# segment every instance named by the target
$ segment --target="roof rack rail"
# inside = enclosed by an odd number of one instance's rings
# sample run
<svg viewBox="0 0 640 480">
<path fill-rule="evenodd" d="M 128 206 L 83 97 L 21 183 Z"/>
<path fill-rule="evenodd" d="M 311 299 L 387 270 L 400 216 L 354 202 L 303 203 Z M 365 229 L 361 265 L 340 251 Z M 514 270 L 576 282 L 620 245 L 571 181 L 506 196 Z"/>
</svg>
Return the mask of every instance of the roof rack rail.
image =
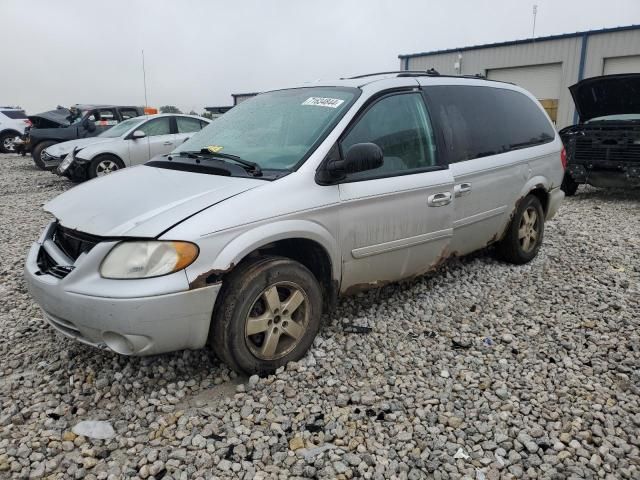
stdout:
<svg viewBox="0 0 640 480">
<path fill-rule="evenodd" d="M 348 77 L 341 78 L 341 80 L 346 80 L 359 79 L 368 77 L 372 76 L 394 74 L 400 74 L 397 76 L 404 76 L 435 75 L 439 75 L 439 73 L 433 69 L 425 71 L 411 71 L 407 70 L 387 71 L 371 73 Z"/>
</svg>

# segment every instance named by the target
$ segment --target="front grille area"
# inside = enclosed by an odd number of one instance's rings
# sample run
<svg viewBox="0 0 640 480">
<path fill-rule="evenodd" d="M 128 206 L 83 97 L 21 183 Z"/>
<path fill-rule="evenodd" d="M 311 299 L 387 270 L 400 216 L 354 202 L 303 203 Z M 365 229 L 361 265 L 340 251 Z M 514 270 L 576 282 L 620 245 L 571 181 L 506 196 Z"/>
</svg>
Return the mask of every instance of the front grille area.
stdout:
<svg viewBox="0 0 640 480">
<path fill-rule="evenodd" d="M 581 162 L 596 162 L 600 161 L 619 162 L 640 162 L 640 144 L 635 144 L 624 139 L 617 140 L 613 139 L 587 138 L 578 138 L 575 145 L 575 159 Z"/>
<path fill-rule="evenodd" d="M 53 233 L 41 247 L 38 253 L 37 262 L 39 270 L 41 274 L 48 274 L 60 279 L 66 277 L 74 268 L 73 264 L 80 255 L 88 252 L 98 243 L 102 240 L 100 237 L 75 231 L 56 224 L 53 228 Z M 64 261 L 65 265 L 57 263 L 56 258 L 60 261 Z M 51 239 L 56 247 L 51 246 Z M 69 259 L 62 259 L 63 255 Z"/>
<path fill-rule="evenodd" d="M 65 277 L 73 270 L 73 266 L 67 266 L 57 265 L 51 256 L 46 252 L 44 248 L 40 248 L 38 256 L 38 266 L 41 272 L 45 274 L 49 274 L 57 278 L 61 279 Z"/>
<path fill-rule="evenodd" d="M 95 245 L 101 241 L 101 238 L 96 236 L 69 229 L 57 224 L 53 234 L 53 241 L 64 253 L 74 261 L 83 253 L 89 252 Z"/>
<path fill-rule="evenodd" d="M 640 162 L 640 126 L 624 125 L 584 125 L 574 139 L 574 159 L 581 163 L 590 163 L 607 162 L 609 167 L 616 167 L 615 163 Z"/>
</svg>

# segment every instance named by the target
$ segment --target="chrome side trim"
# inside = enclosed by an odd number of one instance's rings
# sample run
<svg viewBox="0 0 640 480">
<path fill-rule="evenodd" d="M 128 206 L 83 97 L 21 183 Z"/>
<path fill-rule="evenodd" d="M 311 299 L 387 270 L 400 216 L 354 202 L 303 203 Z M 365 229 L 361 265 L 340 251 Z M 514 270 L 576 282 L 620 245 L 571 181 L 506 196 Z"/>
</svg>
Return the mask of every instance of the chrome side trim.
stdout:
<svg viewBox="0 0 640 480">
<path fill-rule="evenodd" d="M 453 229 L 457 228 L 464 227 L 477 223 L 490 218 L 501 215 L 507 210 L 507 206 L 505 205 L 500 207 L 474 215 L 454 221 L 453 224 Z"/>
<path fill-rule="evenodd" d="M 356 259 L 364 258 L 370 256 L 392 251 L 420 244 L 447 238 L 453 237 L 453 229 L 444 229 L 437 231 L 405 238 L 379 244 L 358 248 L 351 251 L 352 256 Z"/>
</svg>

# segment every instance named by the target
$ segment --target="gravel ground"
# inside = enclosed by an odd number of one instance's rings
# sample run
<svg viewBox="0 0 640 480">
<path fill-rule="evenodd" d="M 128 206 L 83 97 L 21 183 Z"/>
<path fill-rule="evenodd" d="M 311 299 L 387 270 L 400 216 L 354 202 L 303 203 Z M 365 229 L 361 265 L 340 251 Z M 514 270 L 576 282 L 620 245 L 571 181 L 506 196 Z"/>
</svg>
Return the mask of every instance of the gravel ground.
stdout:
<svg viewBox="0 0 640 480">
<path fill-rule="evenodd" d="M 544 245 L 538 258 L 529 265 L 517 267 L 500 263 L 487 251 L 448 263 L 432 275 L 409 284 L 394 285 L 341 301 L 305 359 L 267 378 L 238 378 L 205 351 L 188 351 L 148 358 L 128 358 L 90 348 L 58 336 L 42 319 L 40 311 L 27 294 L 22 275 L 23 257 L 48 220 L 40 205 L 73 185 L 49 173 L 37 171 L 29 158 L 0 155 L 0 477 L 33 478 L 248 478 L 467 478 L 471 479 L 524 478 L 640 478 L 640 304 L 640 193 L 581 189 L 547 225 Z M 117 433 L 111 440 L 95 440 L 74 434 L 71 429 L 82 420 L 108 420 Z M 371 327 L 370 333 L 355 333 L 350 325 Z"/>
</svg>

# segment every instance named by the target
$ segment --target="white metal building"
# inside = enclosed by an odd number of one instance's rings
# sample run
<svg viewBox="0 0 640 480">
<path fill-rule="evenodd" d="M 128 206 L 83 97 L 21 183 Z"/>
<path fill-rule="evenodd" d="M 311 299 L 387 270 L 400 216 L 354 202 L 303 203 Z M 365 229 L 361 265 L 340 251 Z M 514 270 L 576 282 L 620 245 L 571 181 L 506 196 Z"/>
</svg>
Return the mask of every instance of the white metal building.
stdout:
<svg viewBox="0 0 640 480">
<path fill-rule="evenodd" d="M 480 74 L 492 79 L 515 83 L 532 92 L 541 102 L 559 128 L 578 122 L 568 87 L 584 78 L 617 73 L 640 73 L 640 25 L 627 26 L 482 45 L 420 53 L 399 55 L 402 70 L 426 70 L 433 68 L 441 74 L 458 75 L 469 75 Z"/>
</svg>

